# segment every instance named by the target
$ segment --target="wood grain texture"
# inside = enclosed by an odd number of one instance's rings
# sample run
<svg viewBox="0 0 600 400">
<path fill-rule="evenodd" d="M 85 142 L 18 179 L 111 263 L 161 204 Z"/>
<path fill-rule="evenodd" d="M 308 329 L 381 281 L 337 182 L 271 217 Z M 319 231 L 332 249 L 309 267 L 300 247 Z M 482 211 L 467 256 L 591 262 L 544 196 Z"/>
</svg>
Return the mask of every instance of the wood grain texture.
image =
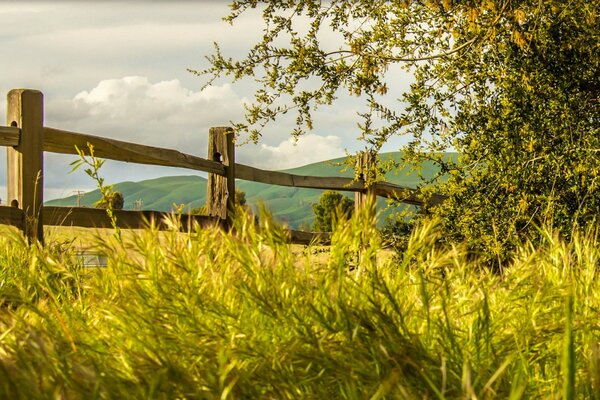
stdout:
<svg viewBox="0 0 600 400">
<path fill-rule="evenodd" d="M 23 229 L 24 215 L 23 211 L 18 208 L 6 206 L 0 206 L 0 224 L 14 226 L 18 227 L 19 229 Z"/>
<path fill-rule="evenodd" d="M 18 127 L 4 126 L 0 126 L 0 146 L 18 146 L 20 138 L 21 131 Z"/>
<path fill-rule="evenodd" d="M 236 164 L 236 178 L 268 184 L 293 187 L 356 192 L 365 192 L 367 189 L 363 182 L 355 181 L 351 178 L 339 177 L 318 177 L 297 175 L 281 172 L 263 170 L 242 164 Z M 380 182 L 372 185 L 373 192 L 378 196 L 398 199 L 404 203 L 421 206 L 424 204 L 420 190 L 405 187 L 385 182 Z M 445 196 L 434 194 L 429 199 L 429 205 L 435 205 L 445 201 Z"/>
<path fill-rule="evenodd" d="M 43 243 L 42 207 L 43 201 L 43 134 L 43 95 L 40 91 L 25 89 L 13 89 L 7 95 L 7 125 L 20 128 L 21 133 L 18 146 L 7 147 L 7 188 L 8 202 L 18 202 L 18 207 L 24 211 L 25 215 L 24 233 L 29 241 L 38 241 Z"/>
<path fill-rule="evenodd" d="M 373 186 L 376 195 L 389 198 L 395 199 L 404 203 L 413 205 L 422 206 L 424 205 L 423 196 L 419 190 L 401 187 L 390 183 L 380 182 Z M 439 194 L 432 194 L 428 200 L 427 205 L 432 206 L 442 203 L 447 197 Z"/>
<path fill-rule="evenodd" d="M 355 213 L 367 207 L 375 211 L 376 204 L 375 191 L 371 182 L 376 176 L 375 164 L 376 160 L 375 155 L 372 153 L 367 151 L 363 151 L 356 154 L 355 167 L 355 173 L 359 182 L 360 182 L 367 188 L 363 191 L 355 193 Z"/>
<path fill-rule="evenodd" d="M 155 147 L 79 133 L 44 127 L 45 136 L 44 151 L 66 154 L 76 154 L 75 145 L 81 150 L 87 150 L 88 143 L 93 145 L 94 152 L 97 157 L 120 161 L 143 164 L 176 167 L 197 170 L 225 176 L 225 167 L 220 163 L 180 152 L 176 150 Z"/>
<path fill-rule="evenodd" d="M 235 210 L 235 148 L 233 138 L 234 134 L 232 129 L 227 127 L 215 127 L 210 129 L 209 133 L 208 148 L 208 158 L 216 162 L 220 161 L 225 168 L 226 176 L 221 176 L 214 174 L 209 174 L 208 178 L 206 203 L 208 216 L 216 216 L 225 220 L 227 226 L 231 226 L 231 218 Z"/>
<path fill-rule="evenodd" d="M 211 149 L 208 160 L 170 149 L 166 149 L 132 143 L 80 133 L 65 131 L 53 128 L 45 127 L 44 132 L 45 136 L 44 151 L 67 154 L 76 154 L 74 144 L 81 149 L 87 149 L 87 143 L 93 144 L 95 154 L 99 157 L 121 161 L 145 164 L 177 167 L 203 171 L 221 176 L 231 172 L 223 155 L 223 163 L 212 160 L 214 154 Z M 242 164 L 234 163 L 233 173 L 236 178 L 268 184 L 293 187 L 358 192 L 365 192 L 366 188 L 362 182 L 355 181 L 351 178 L 337 177 L 319 177 L 298 175 L 275 171 L 264 170 Z M 388 183 L 376 183 L 373 187 L 376 195 L 403 199 L 406 204 L 423 205 L 420 195 L 420 191 Z M 430 205 L 438 204 L 444 200 L 443 196 L 433 195 L 430 200 Z M 211 128 L 229 131 L 231 128 Z"/>
<path fill-rule="evenodd" d="M 307 245 L 311 244 L 330 245 L 331 241 L 330 233 L 326 232 L 311 232 L 292 230 L 288 230 L 290 237 L 289 242 L 293 244 L 298 244 Z"/>
<path fill-rule="evenodd" d="M 298 175 L 281 172 L 264 170 L 241 164 L 236 164 L 236 178 L 246 180 L 263 183 L 284 186 L 331 190 L 354 191 L 360 191 L 364 190 L 364 185 L 350 178 L 340 177 L 319 177 Z"/>
<path fill-rule="evenodd" d="M 44 209 L 44 225 L 89 227 L 102 228 L 112 228 L 111 222 L 107 215 L 106 210 L 100 209 L 80 207 L 62 207 L 46 206 Z M 171 229 L 172 225 L 168 221 L 173 219 L 173 214 L 164 212 L 152 211 L 141 211 L 115 210 L 114 213 L 118 227 L 125 229 L 143 229 L 148 227 L 150 222 L 153 222 L 159 229 L 164 230 Z M 214 227 L 220 226 L 221 222 L 218 218 L 203 216 L 183 214 L 179 216 L 182 230 L 187 231 L 196 223 L 202 228 Z"/>
</svg>

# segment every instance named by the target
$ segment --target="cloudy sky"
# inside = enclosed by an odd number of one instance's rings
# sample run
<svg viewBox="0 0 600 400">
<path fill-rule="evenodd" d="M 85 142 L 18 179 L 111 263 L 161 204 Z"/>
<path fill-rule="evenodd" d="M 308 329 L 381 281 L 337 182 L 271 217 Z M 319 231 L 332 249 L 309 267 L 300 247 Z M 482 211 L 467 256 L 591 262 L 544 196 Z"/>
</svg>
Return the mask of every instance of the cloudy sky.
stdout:
<svg viewBox="0 0 600 400">
<path fill-rule="evenodd" d="M 218 41 L 227 55 L 240 56 L 261 36 L 262 23 L 258 13 L 246 15 L 232 27 L 220 20 L 228 13 L 227 1 L 201 1 L 195 2 L 151 1 L 124 2 L 110 1 L 30 2 L 0 2 L 0 45 L 3 55 L 0 59 L 0 124 L 5 124 L 6 94 L 11 88 L 31 88 L 41 90 L 45 98 L 45 125 L 53 127 L 179 150 L 190 154 L 205 156 L 208 129 L 212 126 L 223 126 L 243 116 L 243 103 L 252 96 L 252 86 L 247 83 L 233 84 L 224 80 L 202 91 L 205 80 L 188 72 L 186 68 L 201 69 L 207 66 L 205 56 L 212 52 L 213 42 Z M 294 126 L 288 121 L 279 121 L 268 128 L 259 144 L 246 144 L 237 149 L 237 161 L 261 168 L 285 169 L 340 156 L 365 147 L 357 140 L 356 113 L 361 107 L 351 102 L 317 112 L 315 130 L 295 143 L 289 137 Z M 45 160 L 45 199 L 71 195 L 75 189 L 94 189 L 94 183 L 81 172 L 69 173 L 71 157 L 46 153 Z M 113 162 L 107 162 L 102 172 L 108 182 L 135 181 L 166 175 L 193 174 L 192 171 Z M 0 199 L 6 199 L 6 172 L 5 149 L 0 147 Z M 386 150 L 397 150 L 399 143 L 391 143 Z"/>
</svg>

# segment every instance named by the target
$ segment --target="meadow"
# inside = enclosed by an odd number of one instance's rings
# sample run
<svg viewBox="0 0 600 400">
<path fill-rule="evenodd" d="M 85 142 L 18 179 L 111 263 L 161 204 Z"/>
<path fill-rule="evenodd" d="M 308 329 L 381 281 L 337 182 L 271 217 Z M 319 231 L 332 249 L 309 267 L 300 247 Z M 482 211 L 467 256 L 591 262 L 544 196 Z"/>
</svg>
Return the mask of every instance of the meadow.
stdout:
<svg viewBox="0 0 600 400">
<path fill-rule="evenodd" d="M 372 216 L 360 213 L 337 227 L 327 256 L 310 246 L 299 250 L 285 243 L 285 230 L 265 217 L 257 227 L 250 216 L 236 219 L 236 235 L 209 228 L 185 234 L 178 232 L 176 219 L 172 230 L 160 234 L 152 228 L 129 232 L 121 238 L 105 233 L 85 238 L 108 257 L 107 268 L 83 268 L 72 243 L 60 236 L 50 237 L 46 247 L 28 245 L 18 231 L 5 231 L 0 240 L 0 398 L 23 399 L 163 398 L 168 399 L 385 399 L 600 398 L 599 305 L 597 267 L 600 256 L 596 231 L 581 232 L 567 242 L 546 230 L 543 245 L 520 244 L 513 262 L 500 272 L 490 272 L 462 247 L 445 244 L 434 221 L 414 231 L 405 253 L 396 257 L 378 257 L 383 247 Z"/>
</svg>

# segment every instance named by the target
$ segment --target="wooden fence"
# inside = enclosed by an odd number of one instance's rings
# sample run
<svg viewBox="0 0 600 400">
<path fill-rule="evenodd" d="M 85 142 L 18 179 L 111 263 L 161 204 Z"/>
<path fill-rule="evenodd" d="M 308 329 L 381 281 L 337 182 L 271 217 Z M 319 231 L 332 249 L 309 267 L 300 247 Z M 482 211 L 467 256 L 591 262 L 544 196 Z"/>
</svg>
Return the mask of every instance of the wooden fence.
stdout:
<svg viewBox="0 0 600 400">
<path fill-rule="evenodd" d="M 236 163 L 233 131 L 229 128 L 210 128 L 207 159 L 183 153 L 176 150 L 160 148 L 62 130 L 44 126 L 43 107 L 43 95 L 40 91 L 25 89 L 15 89 L 8 92 L 7 113 L 7 126 L 0 126 L 0 146 L 7 146 L 7 186 L 9 206 L 0 206 L 0 223 L 16 226 L 22 229 L 28 239 L 43 242 L 43 225 L 61 225 L 87 227 L 112 227 L 111 223 L 104 210 L 80 207 L 52 207 L 43 205 L 44 152 L 77 154 L 75 146 L 83 150 L 93 144 L 95 156 L 113 160 L 143 164 L 176 167 L 208 172 L 207 203 L 208 216 L 181 215 L 183 228 L 190 227 L 193 221 L 203 227 L 219 225 L 229 229 L 234 208 L 235 178 L 269 184 L 294 187 L 348 191 L 356 192 L 356 207 L 364 206 L 366 197 L 375 196 L 393 197 L 405 203 L 423 206 L 422 194 L 417 190 L 386 183 L 376 183 L 367 188 L 363 179 L 356 180 L 340 177 L 324 177 L 304 176 L 264 170 Z M 150 220 L 160 228 L 166 228 L 165 219 L 171 214 L 157 211 L 132 211 L 120 210 L 115 213 L 118 226 L 125 228 L 143 228 Z M 328 233 L 294 231 L 290 229 L 290 242 L 305 244 L 317 239 L 327 242 Z M 359 157 L 357 167 L 367 171 L 369 158 Z M 436 204 L 444 200 L 439 194 L 429 197 L 429 204 Z"/>
</svg>

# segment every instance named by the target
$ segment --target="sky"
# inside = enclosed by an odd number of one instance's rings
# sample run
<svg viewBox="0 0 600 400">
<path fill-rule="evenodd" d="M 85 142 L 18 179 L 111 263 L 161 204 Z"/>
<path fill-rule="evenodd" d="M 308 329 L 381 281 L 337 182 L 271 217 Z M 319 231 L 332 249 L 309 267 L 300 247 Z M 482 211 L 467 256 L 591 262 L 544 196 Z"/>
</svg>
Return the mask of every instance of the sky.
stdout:
<svg viewBox="0 0 600 400">
<path fill-rule="evenodd" d="M 225 126 L 243 117 L 243 104 L 252 98 L 254 88 L 249 82 L 233 83 L 224 79 L 201 91 L 208 78 L 192 75 L 187 68 L 200 70 L 208 66 L 205 57 L 213 52 L 213 43 L 217 41 L 227 56 L 240 57 L 260 38 L 263 27 L 259 12 L 251 12 L 231 26 L 220 19 L 229 12 L 227 1 L 124 1 L 14 2 L 0 2 L 0 47 L 3 55 L 0 59 L 0 125 L 6 125 L 6 94 L 12 88 L 31 88 L 44 92 L 45 126 L 149 145 L 175 149 L 205 158 L 208 129 L 213 126 Z M 277 121 L 268 127 L 259 143 L 241 145 L 235 150 L 238 162 L 266 169 L 285 169 L 342 156 L 366 147 L 358 140 L 357 113 L 363 110 L 358 102 L 342 101 L 334 107 L 325 108 L 315 114 L 315 129 L 295 143 L 290 135 L 294 127 L 292 119 Z M 74 190 L 94 190 L 94 182 L 81 171 L 71 172 L 69 164 L 75 157 L 45 153 L 44 197 L 48 199 L 73 195 Z M 197 171 L 107 161 L 101 172 L 107 182 L 135 181 L 168 175 L 192 175 Z M 0 146 L 0 199 L 6 199 L 6 150 Z M 393 140 L 384 150 L 398 150 L 399 144 Z"/>
</svg>

